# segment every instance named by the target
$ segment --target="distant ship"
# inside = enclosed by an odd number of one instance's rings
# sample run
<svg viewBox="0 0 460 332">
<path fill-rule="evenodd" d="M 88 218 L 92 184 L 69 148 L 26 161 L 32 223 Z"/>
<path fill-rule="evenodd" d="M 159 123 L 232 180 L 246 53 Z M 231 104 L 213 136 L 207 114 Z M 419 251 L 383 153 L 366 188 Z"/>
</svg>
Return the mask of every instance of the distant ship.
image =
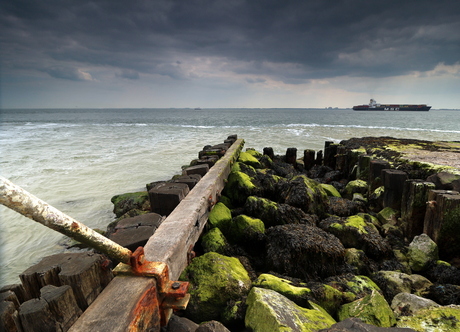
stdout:
<svg viewBox="0 0 460 332">
<path fill-rule="evenodd" d="M 353 106 L 353 110 L 358 111 L 429 111 L 431 107 L 424 104 L 417 104 L 419 105 L 411 104 L 405 104 L 401 105 L 395 104 L 381 104 L 377 103 L 374 99 L 370 99 L 369 105 L 361 105 Z"/>
</svg>

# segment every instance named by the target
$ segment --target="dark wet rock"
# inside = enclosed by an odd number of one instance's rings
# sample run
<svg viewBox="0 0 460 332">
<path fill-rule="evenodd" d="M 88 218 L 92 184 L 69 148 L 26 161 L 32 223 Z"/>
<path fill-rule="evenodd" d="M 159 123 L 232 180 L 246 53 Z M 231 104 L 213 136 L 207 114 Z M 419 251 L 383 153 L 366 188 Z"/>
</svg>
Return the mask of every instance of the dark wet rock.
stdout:
<svg viewBox="0 0 460 332">
<path fill-rule="evenodd" d="M 280 161 L 277 161 L 272 164 L 272 169 L 275 173 L 277 175 L 281 177 L 288 178 L 293 177 L 297 172 L 294 166 L 294 165 Z"/>
<path fill-rule="evenodd" d="M 346 264 L 350 267 L 350 272 L 359 275 L 368 275 L 373 272 L 371 265 L 371 263 L 363 250 L 361 250 L 354 248 L 347 248 L 345 255 L 345 260 Z"/>
<path fill-rule="evenodd" d="M 262 219 L 266 226 L 267 227 L 285 224 L 296 223 L 307 223 L 315 225 L 317 220 L 316 216 L 309 215 L 299 208 L 294 207 L 287 204 L 283 204 L 277 203 L 268 199 L 254 196 L 250 196 L 246 201 L 244 209 L 247 214 L 254 217 Z"/>
<path fill-rule="evenodd" d="M 327 329 L 322 329 L 317 332 L 387 332 L 385 331 L 392 332 L 415 332 L 417 331 L 409 328 L 405 328 L 389 327 L 386 328 L 364 323 L 363 321 L 358 318 L 348 318 L 333 325 Z"/>
<path fill-rule="evenodd" d="M 213 320 L 202 324 L 197 328 L 195 332 L 230 332 L 222 323 Z"/>
<path fill-rule="evenodd" d="M 430 299 L 441 305 L 449 305 L 451 304 L 460 305 L 460 286 L 456 285 L 448 284 L 434 284 L 423 294 L 426 298 Z"/>
<path fill-rule="evenodd" d="M 327 173 L 335 171 L 330 167 L 321 165 L 315 165 L 314 167 L 309 170 L 308 175 L 310 178 L 315 179 L 319 179 L 324 178 Z"/>
<path fill-rule="evenodd" d="M 195 323 L 187 318 L 183 317 L 180 317 L 176 315 L 172 315 L 170 319 L 166 328 L 166 332 L 195 332 L 199 325 Z"/>
<path fill-rule="evenodd" d="M 328 213 L 334 215 L 344 217 L 356 214 L 360 212 L 365 212 L 366 208 L 364 203 L 359 201 L 354 201 L 347 199 L 339 197 L 335 197 L 331 196 L 333 197 L 329 197 L 329 208 Z"/>
<path fill-rule="evenodd" d="M 371 221 L 372 216 L 365 214 L 361 214 L 343 218 L 337 217 L 335 216 L 324 219 L 317 225 L 322 229 L 335 235 L 342 243 L 347 248 L 356 248 L 365 251 L 369 257 L 378 259 L 387 257 L 392 254 L 390 246 L 380 235 L 377 229 Z"/>
<path fill-rule="evenodd" d="M 438 189 L 451 190 L 460 191 L 460 175 L 458 174 L 454 174 L 446 172 L 441 172 L 432 175 L 427 178 L 427 181 L 432 182 L 435 184 L 437 190 Z"/>
<path fill-rule="evenodd" d="M 338 239 L 334 236 L 324 231 L 317 227 L 303 224 L 289 224 L 269 228 L 266 233 L 267 237 L 267 264 L 270 269 L 282 274 L 294 277 L 302 278 L 306 280 L 330 276 L 335 274 L 343 268 L 345 249 Z"/>
<path fill-rule="evenodd" d="M 113 211 L 117 218 L 123 215 L 129 211 L 135 209 L 146 211 L 150 211 L 150 204 L 149 197 L 147 192 L 141 191 L 143 192 L 127 193 L 123 194 L 114 196 L 111 198 L 111 202 L 115 205 Z"/>
<path fill-rule="evenodd" d="M 443 284 L 448 283 L 456 285 L 460 285 L 460 270 L 457 268 L 445 262 L 437 261 L 438 262 L 433 262 L 423 274 L 429 279 L 435 283 Z"/>
<path fill-rule="evenodd" d="M 295 177 L 289 181 L 289 186 L 282 191 L 280 202 L 285 203 L 301 209 L 307 213 L 313 214 L 317 214 L 320 218 L 325 215 L 328 210 L 329 199 L 326 193 L 319 183 L 303 175 Z"/>
</svg>

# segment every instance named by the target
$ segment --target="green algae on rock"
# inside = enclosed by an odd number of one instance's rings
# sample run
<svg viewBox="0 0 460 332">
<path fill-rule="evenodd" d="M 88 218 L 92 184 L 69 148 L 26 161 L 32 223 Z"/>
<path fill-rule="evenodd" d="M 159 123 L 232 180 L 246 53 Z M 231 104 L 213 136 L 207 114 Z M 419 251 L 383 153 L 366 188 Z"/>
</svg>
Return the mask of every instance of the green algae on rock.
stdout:
<svg viewBox="0 0 460 332">
<path fill-rule="evenodd" d="M 304 175 L 297 175 L 289 181 L 289 185 L 281 194 L 285 203 L 296 207 L 300 208 L 307 213 L 315 214 L 321 217 L 325 216 L 328 209 L 329 202 L 327 194 L 317 181 L 311 179 Z"/>
<path fill-rule="evenodd" d="M 211 320 L 219 320 L 223 311 L 226 307 L 228 301 L 232 300 L 236 301 L 247 295 L 251 285 L 251 281 L 247 272 L 239 260 L 236 258 L 224 256 L 213 252 L 209 252 L 192 260 L 190 264 L 183 272 L 180 279 L 186 281 L 190 281 L 190 291 L 191 297 L 185 313 L 189 318 L 196 322 L 201 322 Z"/>
<path fill-rule="evenodd" d="M 285 279 L 277 277 L 271 274 L 262 274 L 253 282 L 253 286 L 270 289 L 275 291 L 285 296 L 292 301 L 299 305 L 303 307 L 309 307 L 308 300 L 308 296 L 312 291 L 304 285 L 294 285 L 292 281 Z"/>
<path fill-rule="evenodd" d="M 322 229 L 335 235 L 341 242 L 345 248 L 355 248 L 363 250 L 370 258 L 381 258 L 389 255 L 391 251 L 389 244 L 382 238 L 377 229 L 371 221 L 370 223 L 371 218 L 366 214 L 349 216 L 348 218 L 341 218 L 333 216 L 325 219 L 318 224 Z"/>
<path fill-rule="evenodd" d="M 238 161 L 239 162 L 249 165 L 255 168 L 262 168 L 262 166 L 258 159 L 252 154 L 254 153 L 246 152 L 241 152 L 239 156 Z"/>
<path fill-rule="evenodd" d="M 146 210 L 150 211 L 150 204 L 149 197 L 147 191 L 140 192 L 128 193 L 112 196 L 111 201 L 114 205 L 114 209 L 113 211 L 117 218 L 123 215 L 129 211 L 133 209 Z"/>
<path fill-rule="evenodd" d="M 266 198 L 262 198 L 254 196 L 249 196 L 244 206 L 245 211 L 251 216 L 262 219 L 264 223 L 267 227 L 291 223 L 304 223 L 308 221 L 314 224 L 311 216 L 307 215 L 304 211 L 299 208 L 294 207 L 287 204 L 277 203 Z"/>
<path fill-rule="evenodd" d="M 225 237 L 219 228 L 216 227 L 211 229 L 206 233 L 203 236 L 201 240 L 201 244 L 203 248 L 204 252 L 214 252 L 222 254 L 225 254 L 227 247 L 227 241 Z"/>
<path fill-rule="evenodd" d="M 258 238 L 258 234 L 265 234 L 265 227 L 264 222 L 260 219 L 254 218 L 244 215 L 239 215 L 233 218 L 229 228 L 224 231 L 227 237 L 235 242 L 239 243 Z"/>
<path fill-rule="evenodd" d="M 226 196 L 230 198 L 233 203 L 242 205 L 246 200 L 248 196 L 255 195 L 259 192 L 259 189 L 253 181 L 255 180 L 249 175 L 240 171 L 232 171 L 228 177 L 226 185 L 222 193 Z"/>
<path fill-rule="evenodd" d="M 257 287 L 253 287 L 250 292 L 247 299 L 248 308 L 246 313 L 245 322 L 246 326 L 256 332 L 291 332 L 313 332 L 323 328 L 327 328 L 334 324 L 335 320 L 323 310 L 318 308 L 312 309 L 303 308 L 297 305 L 284 296 L 272 290 Z"/>
<path fill-rule="evenodd" d="M 447 331 L 452 332 L 452 331 L 456 332 L 460 331 L 460 306 L 451 305 L 449 306 L 439 307 L 424 309 L 417 311 L 415 315 L 411 316 L 403 316 L 399 318 L 396 325 L 402 328 L 411 328 L 419 332 L 443 332 Z"/>
<path fill-rule="evenodd" d="M 209 227 L 213 228 L 216 227 L 220 228 L 222 230 L 228 226 L 232 219 L 231 211 L 230 210 L 226 205 L 221 202 L 218 202 L 213 208 L 210 212 L 208 216 L 208 223 Z"/>
<path fill-rule="evenodd" d="M 371 294 L 347 304 L 342 305 L 338 311 L 339 320 L 343 320 L 347 318 L 354 317 L 361 319 L 363 322 L 381 327 L 391 327 L 397 322 L 394 314 L 389 305 L 381 294 L 374 290 Z"/>
<path fill-rule="evenodd" d="M 351 199 L 353 198 L 353 194 L 355 193 L 359 193 L 365 195 L 366 195 L 368 190 L 368 185 L 366 181 L 360 180 L 354 180 L 349 182 L 348 182 L 346 186 L 345 187 L 343 196 L 346 198 Z"/>
<path fill-rule="evenodd" d="M 437 245 L 429 236 L 425 234 L 421 234 L 421 235 L 414 237 L 413 241 L 409 244 L 408 258 L 411 269 L 416 272 L 419 272 L 427 269 L 430 263 L 439 259 L 438 253 L 438 249 Z"/>
<path fill-rule="evenodd" d="M 329 184 L 323 184 L 321 183 L 320 185 L 325 191 L 328 196 L 338 197 L 340 198 L 341 196 L 338 190 L 333 186 Z"/>
</svg>

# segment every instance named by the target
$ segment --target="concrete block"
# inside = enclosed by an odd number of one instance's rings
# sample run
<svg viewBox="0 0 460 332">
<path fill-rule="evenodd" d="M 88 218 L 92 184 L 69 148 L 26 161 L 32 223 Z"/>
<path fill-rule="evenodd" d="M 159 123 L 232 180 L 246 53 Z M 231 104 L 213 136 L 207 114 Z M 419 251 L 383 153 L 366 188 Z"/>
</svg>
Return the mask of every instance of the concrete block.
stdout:
<svg viewBox="0 0 460 332">
<path fill-rule="evenodd" d="M 203 176 L 208 172 L 210 167 L 209 166 L 208 164 L 200 164 L 202 165 L 198 165 L 187 167 L 189 168 L 184 169 L 183 174 L 185 175 L 198 174 L 202 176 Z"/>
</svg>

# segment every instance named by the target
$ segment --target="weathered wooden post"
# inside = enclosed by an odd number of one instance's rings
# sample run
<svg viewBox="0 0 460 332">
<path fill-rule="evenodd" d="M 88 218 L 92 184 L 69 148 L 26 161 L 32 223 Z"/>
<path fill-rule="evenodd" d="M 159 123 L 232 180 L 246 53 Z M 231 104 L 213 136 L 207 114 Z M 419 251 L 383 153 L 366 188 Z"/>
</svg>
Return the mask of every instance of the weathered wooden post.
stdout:
<svg viewBox="0 0 460 332">
<path fill-rule="evenodd" d="M 405 234 L 410 242 L 414 237 L 423 233 L 424 223 L 427 205 L 429 191 L 435 189 L 435 185 L 433 183 L 422 180 L 409 180 L 411 179 L 405 181 L 402 198 L 401 209 L 401 216 L 402 220 L 405 224 Z"/>
<path fill-rule="evenodd" d="M 274 152 L 272 147 L 264 147 L 263 150 L 263 154 L 268 156 L 269 158 L 273 160 L 274 158 Z"/>
<path fill-rule="evenodd" d="M 296 167 L 297 161 L 297 148 L 287 148 L 286 155 L 286 163 L 288 163 L 294 165 L 294 167 Z"/>
<path fill-rule="evenodd" d="M 315 151 L 310 149 L 306 149 L 308 150 L 304 150 L 304 165 L 305 169 L 309 170 L 310 169 L 314 166 L 315 162 Z"/>
<path fill-rule="evenodd" d="M 390 169 L 390 165 L 388 161 L 377 159 L 375 159 L 370 161 L 369 168 L 369 178 L 368 182 L 370 187 L 370 192 L 372 193 L 375 189 L 383 185 L 381 171 L 385 169 Z"/>
<path fill-rule="evenodd" d="M 424 225 L 424 232 L 430 236 L 438 245 L 440 254 L 447 259 L 457 257 L 460 252 L 460 195 L 458 191 L 442 190 L 431 190 L 428 195 L 428 199 Z"/>
<path fill-rule="evenodd" d="M 381 171 L 383 184 L 385 189 L 384 193 L 383 202 L 383 207 L 389 207 L 396 210 L 401 210 L 401 203 L 404 184 L 408 177 L 407 173 L 403 171 L 392 169 L 385 169 Z"/>
<path fill-rule="evenodd" d="M 333 169 L 337 168 L 336 167 L 336 159 L 335 157 L 337 153 L 337 150 L 338 144 L 334 144 L 334 143 L 330 141 L 326 141 L 325 143 L 324 154 L 324 165 L 332 168 Z"/>
</svg>

